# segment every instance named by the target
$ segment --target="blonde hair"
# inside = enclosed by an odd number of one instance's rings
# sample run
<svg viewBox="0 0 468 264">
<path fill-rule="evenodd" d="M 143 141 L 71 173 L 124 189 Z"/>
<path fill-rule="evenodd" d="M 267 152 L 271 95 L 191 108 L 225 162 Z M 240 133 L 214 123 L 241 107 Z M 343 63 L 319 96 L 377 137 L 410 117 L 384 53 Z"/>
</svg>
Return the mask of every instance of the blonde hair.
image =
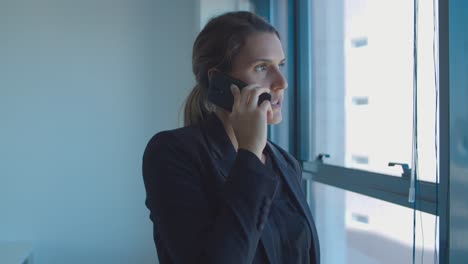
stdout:
<svg viewBox="0 0 468 264">
<path fill-rule="evenodd" d="M 216 106 L 210 103 L 207 99 L 206 94 L 202 94 L 204 90 L 199 87 L 200 86 L 196 84 L 188 96 L 185 103 L 184 112 L 184 126 L 188 126 L 193 124 L 197 124 L 199 122 L 204 119 L 207 114 L 215 111 Z"/>
</svg>

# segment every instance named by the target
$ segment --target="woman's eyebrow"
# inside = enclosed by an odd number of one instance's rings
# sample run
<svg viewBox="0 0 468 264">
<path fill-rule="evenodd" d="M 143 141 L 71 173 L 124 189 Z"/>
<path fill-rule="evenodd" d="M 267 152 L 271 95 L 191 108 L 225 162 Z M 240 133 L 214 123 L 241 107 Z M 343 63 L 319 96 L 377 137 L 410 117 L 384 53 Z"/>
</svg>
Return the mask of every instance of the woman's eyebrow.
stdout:
<svg viewBox="0 0 468 264">
<path fill-rule="evenodd" d="M 274 60 L 262 58 L 260 58 L 252 60 L 252 63 L 263 62 L 269 63 L 273 63 L 274 61 Z M 283 58 L 280 62 L 280 63 L 284 63 L 286 60 L 286 58 Z"/>
</svg>

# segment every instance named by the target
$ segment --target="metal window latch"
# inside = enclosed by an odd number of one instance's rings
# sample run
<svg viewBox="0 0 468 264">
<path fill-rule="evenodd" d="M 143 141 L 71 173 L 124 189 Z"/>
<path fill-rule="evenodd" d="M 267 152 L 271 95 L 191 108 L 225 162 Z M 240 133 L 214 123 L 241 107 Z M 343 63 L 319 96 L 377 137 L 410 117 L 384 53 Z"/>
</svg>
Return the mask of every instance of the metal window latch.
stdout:
<svg viewBox="0 0 468 264">
<path fill-rule="evenodd" d="M 319 153 L 316 158 L 316 161 L 320 163 L 323 163 L 324 159 L 325 158 L 329 158 L 330 156 L 329 154 L 323 153 Z"/>
<path fill-rule="evenodd" d="M 390 162 L 389 161 L 388 166 L 401 166 L 403 173 L 400 175 L 404 178 L 411 178 L 412 169 L 410 168 L 408 164 L 404 163 Z"/>
</svg>

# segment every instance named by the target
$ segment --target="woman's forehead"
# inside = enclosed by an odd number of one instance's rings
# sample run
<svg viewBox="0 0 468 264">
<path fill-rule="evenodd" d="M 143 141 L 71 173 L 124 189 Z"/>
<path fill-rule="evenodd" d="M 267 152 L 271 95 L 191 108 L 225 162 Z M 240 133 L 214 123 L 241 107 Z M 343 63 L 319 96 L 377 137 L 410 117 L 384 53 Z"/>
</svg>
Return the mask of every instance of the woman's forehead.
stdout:
<svg viewBox="0 0 468 264">
<path fill-rule="evenodd" d="M 253 34 L 246 38 L 246 42 L 239 54 L 239 59 L 243 60 L 246 63 L 262 60 L 277 62 L 284 60 L 284 55 L 282 46 L 280 41 L 276 34 L 272 33 L 256 33 L 258 34 Z"/>
</svg>

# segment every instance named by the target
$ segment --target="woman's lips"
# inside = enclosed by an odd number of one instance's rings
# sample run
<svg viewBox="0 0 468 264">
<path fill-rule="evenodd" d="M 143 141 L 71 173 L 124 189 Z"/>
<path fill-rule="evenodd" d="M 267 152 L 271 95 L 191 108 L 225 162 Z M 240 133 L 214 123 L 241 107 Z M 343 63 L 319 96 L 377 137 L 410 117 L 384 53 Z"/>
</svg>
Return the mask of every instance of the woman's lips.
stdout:
<svg viewBox="0 0 468 264">
<path fill-rule="evenodd" d="M 282 102 L 281 98 L 279 98 L 271 101 L 272 103 L 271 102 L 272 109 L 280 109 L 282 104 Z"/>
</svg>

